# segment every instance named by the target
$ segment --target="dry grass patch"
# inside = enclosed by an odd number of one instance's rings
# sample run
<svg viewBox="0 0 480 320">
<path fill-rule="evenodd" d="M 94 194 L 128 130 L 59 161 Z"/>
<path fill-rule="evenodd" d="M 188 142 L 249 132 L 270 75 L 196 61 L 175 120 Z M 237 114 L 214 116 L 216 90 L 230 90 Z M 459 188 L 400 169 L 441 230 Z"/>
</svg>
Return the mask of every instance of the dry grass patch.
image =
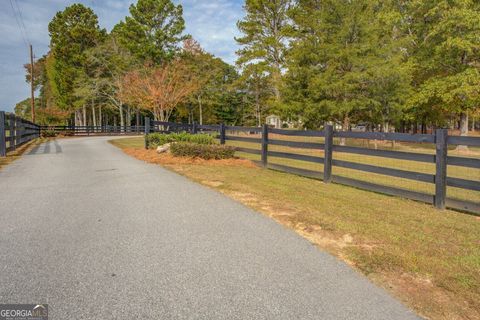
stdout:
<svg viewBox="0 0 480 320">
<path fill-rule="evenodd" d="M 232 166 L 255 167 L 255 166 L 251 161 L 243 159 L 233 159 L 211 160 L 206 160 L 199 158 L 175 157 L 168 153 L 159 154 L 154 150 L 150 150 L 130 148 L 124 148 L 124 152 L 138 159 L 151 163 L 173 166 L 188 165 L 197 164 L 195 165 L 218 166 Z"/>
<path fill-rule="evenodd" d="M 0 169 L 18 159 L 22 156 L 21 155 L 30 150 L 35 146 L 47 141 L 49 140 L 46 138 L 39 138 L 26 143 L 19 147 L 14 151 L 8 153 L 6 157 L 0 157 Z"/>
<path fill-rule="evenodd" d="M 327 185 L 319 181 L 259 168 L 245 160 L 211 161 L 173 158 L 160 156 L 154 152 L 141 151 L 142 140 L 129 141 L 129 148 L 137 146 L 138 150 L 124 149 L 127 153 L 146 161 L 163 165 L 209 187 L 213 188 L 271 217 L 277 221 L 293 229 L 313 243 L 337 256 L 365 274 L 374 282 L 384 287 L 420 314 L 432 319 L 480 319 L 480 218 L 449 210 L 438 211 L 430 205 L 333 184 Z"/>
</svg>

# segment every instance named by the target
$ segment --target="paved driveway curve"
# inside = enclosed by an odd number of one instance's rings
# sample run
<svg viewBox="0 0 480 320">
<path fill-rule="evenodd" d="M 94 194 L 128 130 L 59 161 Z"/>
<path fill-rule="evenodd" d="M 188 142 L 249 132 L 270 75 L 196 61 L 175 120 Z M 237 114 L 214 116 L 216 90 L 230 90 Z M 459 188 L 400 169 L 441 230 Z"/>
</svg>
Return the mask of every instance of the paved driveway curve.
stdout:
<svg viewBox="0 0 480 320">
<path fill-rule="evenodd" d="M 308 242 L 275 222 L 215 192 L 155 165 L 150 165 L 129 157 L 108 143 L 106 137 L 92 137 L 60 140 L 44 144 L 0 171 L 0 303 L 49 303 L 51 319 L 388 319 L 417 319 L 414 314 L 386 293 L 333 257 L 317 249 Z"/>
</svg>

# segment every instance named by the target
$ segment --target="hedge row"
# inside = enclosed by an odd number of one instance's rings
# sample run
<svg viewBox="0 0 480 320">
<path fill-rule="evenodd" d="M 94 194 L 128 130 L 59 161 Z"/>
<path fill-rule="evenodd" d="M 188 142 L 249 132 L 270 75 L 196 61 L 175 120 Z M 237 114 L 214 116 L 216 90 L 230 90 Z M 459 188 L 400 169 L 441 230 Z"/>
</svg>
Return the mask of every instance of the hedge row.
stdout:
<svg viewBox="0 0 480 320">
<path fill-rule="evenodd" d="M 44 138 L 52 137 L 56 137 L 58 136 L 58 132 L 54 131 L 56 130 L 50 129 L 45 130 L 41 131 L 41 137 L 46 137 Z"/>
<path fill-rule="evenodd" d="M 150 148 L 156 148 L 167 143 L 178 142 L 187 142 L 200 144 L 205 145 L 210 145 L 216 143 L 214 135 L 204 134 L 197 134 L 195 135 L 184 132 L 182 133 L 169 133 L 171 134 L 153 133 L 147 135 L 147 142 Z"/>
<path fill-rule="evenodd" d="M 233 147 L 229 146 L 214 144 L 202 144 L 186 142 L 177 142 L 172 144 L 170 150 L 173 156 L 184 157 L 200 158 L 208 160 L 213 159 L 228 159 L 234 157 L 235 150 Z"/>
</svg>

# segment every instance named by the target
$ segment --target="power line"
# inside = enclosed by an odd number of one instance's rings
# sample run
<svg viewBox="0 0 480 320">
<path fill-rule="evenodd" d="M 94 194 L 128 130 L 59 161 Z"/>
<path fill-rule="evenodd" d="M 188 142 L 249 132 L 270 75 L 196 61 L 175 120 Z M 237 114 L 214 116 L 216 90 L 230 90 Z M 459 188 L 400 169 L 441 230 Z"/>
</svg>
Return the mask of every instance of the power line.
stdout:
<svg viewBox="0 0 480 320">
<path fill-rule="evenodd" d="M 12 0 L 9 0 L 17 25 L 19 28 L 22 38 L 24 42 L 27 47 L 29 46 L 29 41 L 27 40 L 26 31 L 23 27 L 20 21 L 17 13 L 14 7 Z"/>
<path fill-rule="evenodd" d="M 16 22 L 20 30 L 23 40 L 25 44 L 29 49 L 30 57 L 30 74 L 31 96 L 31 110 L 32 122 L 35 123 L 35 106 L 34 83 L 35 79 L 34 70 L 34 58 L 32 45 L 28 36 L 27 28 L 26 28 L 21 10 L 17 0 L 9 0 Z M 17 9 L 15 11 L 14 1 Z M 18 10 L 18 15 L 17 13 Z"/>
<path fill-rule="evenodd" d="M 31 42 L 28 36 L 28 34 L 26 26 L 25 26 L 23 17 L 22 12 L 18 3 L 17 0 L 14 0 L 15 3 L 18 10 L 19 16 L 20 16 L 20 20 L 28 42 L 29 43 L 31 44 Z"/>
</svg>

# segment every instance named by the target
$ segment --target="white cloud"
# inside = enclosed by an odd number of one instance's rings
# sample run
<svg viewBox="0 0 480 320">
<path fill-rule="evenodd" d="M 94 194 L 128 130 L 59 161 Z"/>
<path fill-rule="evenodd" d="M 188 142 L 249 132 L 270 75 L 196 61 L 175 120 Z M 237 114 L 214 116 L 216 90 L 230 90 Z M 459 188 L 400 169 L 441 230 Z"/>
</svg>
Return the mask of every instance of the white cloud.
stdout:
<svg viewBox="0 0 480 320">
<path fill-rule="evenodd" d="M 194 37 L 207 51 L 212 53 L 230 63 L 234 63 L 235 59 L 235 52 L 238 48 L 235 42 L 234 38 L 238 33 L 236 26 L 236 22 L 242 18 L 244 14 L 242 6 L 244 1 L 211 0 L 209 1 L 201 0 L 185 0 L 180 2 L 184 8 L 184 14 L 186 22 L 186 31 Z"/>
</svg>

